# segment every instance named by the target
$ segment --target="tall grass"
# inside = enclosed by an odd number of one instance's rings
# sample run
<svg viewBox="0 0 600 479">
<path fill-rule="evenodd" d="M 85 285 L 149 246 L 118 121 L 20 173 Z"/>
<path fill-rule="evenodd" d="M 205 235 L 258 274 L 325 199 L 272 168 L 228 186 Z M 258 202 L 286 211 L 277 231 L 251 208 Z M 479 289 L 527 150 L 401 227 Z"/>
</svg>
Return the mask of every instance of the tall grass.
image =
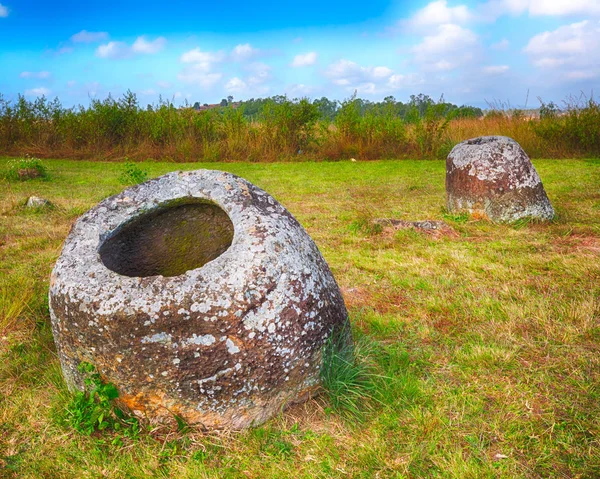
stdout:
<svg viewBox="0 0 600 479">
<path fill-rule="evenodd" d="M 469 107 L 457 107 L 441 100 L 437 102 L 421 95 L 404 105 L 390 97 L 379 103 L 370 103 L 353 97 L 340 103 L 322 99 L 311 102 L 307 99 L 291 100 L 283 96 L 202 111 L 187 107 L 177 108 L 172 102 L 160 100 L 158 104 L 142 108 L 135 94 L 129 91 L 120 98 L 93 99 L 87 107 L 64 108 L 58 99 L 50 100 L 43 97 L 30 101 L 20 95 L 16 101 L 9 101 L 0 94 L 0 154 L 83 159 L 165 159 L 173 161 L 268 161 L 302 159 L 322 159 L 443 158 L 456 143 L 476 136 L 497 134 L 509 136 L 518 141 L 531 156 L 553 158 L 600 156 L 600 104 L 592 99 L 569 100 L 562 110 L 551 104 L 542 104 L 538 114 L 529 117 L 516 110 L 494 110 L 480 118 L 481 112 Z"/>
</svg>

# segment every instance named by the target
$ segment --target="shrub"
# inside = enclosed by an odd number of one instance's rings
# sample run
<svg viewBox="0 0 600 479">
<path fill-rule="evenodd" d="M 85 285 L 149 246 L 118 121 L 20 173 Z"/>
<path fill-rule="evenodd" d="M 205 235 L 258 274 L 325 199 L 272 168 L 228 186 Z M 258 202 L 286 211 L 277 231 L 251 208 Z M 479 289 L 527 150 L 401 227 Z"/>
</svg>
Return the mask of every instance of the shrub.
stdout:
<svg viewBox="0 0 600 479">
<path fill-rule="evenodd" d="M 284 96 L 238 102 L 199 111 L 186 105 L 178 107 L 168 100 L 159 99 L 158 104 L 141 107 L 135 94 L 129 91 L 121 97 L 91 100 L 88 106 L 64 108 L 58 99 L 47 100 L 44 96 L 31 101 L 20 95 L 14 102 L 0 95 L 0 153 L 11 155 L 26 152 L 40 156 L 74 158 L 133 158 L 137 159 L 166 158 L 175 161 L 271 161 L 302 157 L 309 159 L 339 159 L 355 157 L 362 159 L 401 158 L 444 158 L 454 144 L 472 137 L 486 135 L 507 135 L 518 141 L 530 155 L 540 157 L 600 156 L 599 104 L 593 99 L 570 100 L 562 111 L 553 103 L 542 104 L 538 118 L 530 112 L 514 109 L 504 103 L 494 102 L 484 117 L 480 108 L 453 105 L 441 98 L 437 101 L 426 95 L 413 95 L 406 104 L 390 96 L 378 103 L 358 98 L 354 95 L 342 102 L 322 98 L 311 102 L 306 99 L 290 99 Z"/>
<path fill-rule="evenodd" d="M 534 129 L 537 135 L 547 142 L 553 145 L 563 145 L 563 149 L 576 154 L 588 156 L 600 156 L 600 104 L 593 99 L 583 101 L 570 101 L 565 111 L 561 112 L 553 103 L 546 104 L 542 103 L 539 122 L 535 123 Z"/>
<path fill-rule="evenodd" d="M 414 133 L 416 142 L 419 149 L 420 156 L 426 158 L 444 158 L 448 153 L 452 146 L 449 142 L 446 136 L 450 121 L 445 114 L 445 110 L 446 106 L 442 103 L 436 104 L 429 104 L 425 112 L 424 116 L 417 115 L 413 113 L 412 118 L 414 125 Z"/>
<path fill-rule="evenodd" d="M 35 178 L 48 178 L 47 168 L 40 159 L 27 156 L 13 160 L 8 163 L 8 170 L 6 174 L 7 179 L 11 180 L 24 181 Z"/>
</svg>

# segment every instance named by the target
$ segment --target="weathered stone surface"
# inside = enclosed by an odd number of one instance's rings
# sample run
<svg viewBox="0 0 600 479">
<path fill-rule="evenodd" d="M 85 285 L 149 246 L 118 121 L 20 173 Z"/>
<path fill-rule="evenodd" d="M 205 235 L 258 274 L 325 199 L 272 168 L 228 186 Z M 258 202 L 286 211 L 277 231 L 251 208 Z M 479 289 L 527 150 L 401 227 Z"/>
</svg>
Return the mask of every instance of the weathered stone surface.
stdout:
<svg viewBox="0 0 600 479">
<path fill-rule="evenodd" d="M 177 414 L 190 422 L 213 427 L 239 428 L 261 423 L 290 403 L 306 399 L 318 386 L 323 344 L 334 330 L 347 328 L 347 313 L 339 288 L 314 242 L 292 215 L 267 193 L 235 175 L 217 171 L 203 170 L 188 172 L 174 172 L 129 189 L 98 204 L 76 221 L 53 271 L 50 290 L 50 306 L 54 336 L 66 381 L 71 388 L 83 389 L 83 378 L 76 368 L 82 360 L 94 364 L 105 380 L 116 384 L 120 401 L 137 414 L 160 420 Z"/>
<path fill-rule="evenodd" d="M 474 215 L 487 218 L 499 222 L 509 222 L 528 217 L 541 220 L 553 219 L 554 211 L 546 194 L 539 176 L 527 155 L 517 142 L 508 137 L 496 136 L 487 136 L 467 140 L 455 146 L 447 158 L 446 167 L 446 179 L 447 207 L 450 212 L 466 211 Z"/>
</svg>

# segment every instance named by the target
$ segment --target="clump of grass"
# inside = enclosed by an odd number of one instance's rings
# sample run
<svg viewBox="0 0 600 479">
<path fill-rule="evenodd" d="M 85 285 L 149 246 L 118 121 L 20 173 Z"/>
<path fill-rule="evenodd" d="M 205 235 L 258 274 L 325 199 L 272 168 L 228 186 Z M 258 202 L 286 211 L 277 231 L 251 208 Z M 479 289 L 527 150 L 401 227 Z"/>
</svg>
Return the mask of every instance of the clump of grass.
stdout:
<svg viewBox="0 0 600 479">
<path fill-rule="evenodd" d="M 121 174 L 119 178 L 121 183 L 127 185 L 138 184 L 143 182 L 147 180 L 148 172 L 139 167 L 136 163 L 127 160 L 122 168 Z"/>
<path fill-rule="evenodd" d="M 375 222 L 371 219 L 367 217 L 361 216 L 356 219 L 349 224 L 349 230 L 354 233 L 361 233 L 369 235 L 375 235 L 380 234 L 383 230 L 383 226 L 380 224 Z"/>
<path fill-rule="evenodd" d="M 38 158 L 26 156 L 12 160 L 8 163 L 8 170 L 6 173 L 6 179 L 14 181 L 24 181 L 35 178 L 48 178 L 48 174 L 47 169 L 43 162 Z"/>
<path fill-rule="evenodd" d="M 359 204 L 355 208 L 355 217 L 348 227 L 349 231 L 355 234 L 362 234 L 370 236 L 374 236 L 383 232 L 383 225 L 376 220 L 374 208 Z M 361 201 L 363 195 L 361 194 L 356 196 L 357 203 Z"/>
<path fill-rule="evenodd" d="M 115 403 L 119 395 L 117 389 L 114 384 L 104 382 L 92 364 L 85 362 L 81 362 L 78 368 L 80 372 L 85 373 L 85 391 L 80 391 L 75 394 L 67 407 L 67 421 L 75 430 L 88 435 L 100 431 L 109 430 L 119 433 L 124 437 L 136 438 L 140 431 L 139 421 L 135 417 L 126 415 Z M 118 444 L 123 440 L 118 435 L 112 443 Z"/>
<path fill-rule="evenodd" d="M 366 412 L 370 410 L 376 403 L 380 402 L 381 392 L 380 384 L 382 377 L 377 371 L 373 358 L 373 345 L 363 337 L 354 343 L 351 339 L 349 328 L 345 328 L 334 332 L 323 347 L 323 362 L 320 373 L 322 386 L 332 411 L 353 420 L 362 421 Z"/>
</svg>

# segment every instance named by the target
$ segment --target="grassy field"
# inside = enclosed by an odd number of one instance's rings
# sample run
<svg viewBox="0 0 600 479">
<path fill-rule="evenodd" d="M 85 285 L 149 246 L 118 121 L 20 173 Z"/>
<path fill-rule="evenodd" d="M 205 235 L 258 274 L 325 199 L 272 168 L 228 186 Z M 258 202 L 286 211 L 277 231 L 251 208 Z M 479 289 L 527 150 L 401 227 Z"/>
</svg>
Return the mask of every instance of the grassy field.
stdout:
<svg viewBox="0 0 600 479">
<path fill-rule="evenodd" d="M 231 163 L 191 164 L 148 163 L 144 166 L 152 177 L 176 169 L 214 168 L 235 172 L 271 193 L 298 218 L 320 247 L 345 295 L 355 336 L 363 346 L 360 359 L 382 375 L 375 401 L 365 401 L 353 415 L 334 409 L 325 396 L 289 410 L 259 428 L 243 432 L 205 435 L 193 430 L 181 433 L 157 430 L 115 443 L 114 434 L 104 433 L 87 436 L 72 429 L 65 421 L 65 408 L 70 399 L 62 379 L 50 331 L 47 296 L 49 274 L 72 222 L 96 202 L 123 189 L 120 163 L 47 161 L 50 179 L 21 182 L 0 181 L 0 478 L 133 478 L 156 477 L 199 478 L 217 477 L 268 478 L 409 478 L 432 477 L 465 478 L 600 478 L 600 160 L 534 161 L 559 216 L 549 225 L 522 222 L 508 226 L 444 215 L 444 163 L 439 161 L 404 161 L 266 164 Z M 411 230 L 380 231 L 372 225 L 375 218 L 446 220 L 456 233 L 434 237 Z M 51 211 L 29 211 L 21 206 L 30 194 L 46 197 L 58 206 Z"/>
</svg>

